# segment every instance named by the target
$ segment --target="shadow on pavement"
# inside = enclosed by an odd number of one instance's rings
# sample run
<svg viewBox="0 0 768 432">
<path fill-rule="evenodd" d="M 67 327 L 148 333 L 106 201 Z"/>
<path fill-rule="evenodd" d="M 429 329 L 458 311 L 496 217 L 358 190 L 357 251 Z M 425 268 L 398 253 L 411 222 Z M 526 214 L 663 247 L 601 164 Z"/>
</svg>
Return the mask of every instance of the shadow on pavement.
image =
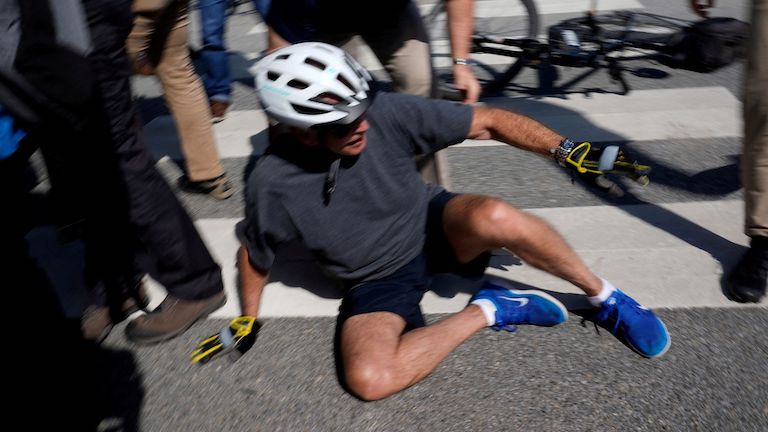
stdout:
<svg viewBox="0 0 768 432">
<path fill-rule="evenodd" d="M 304 289 L 322 298 L 333 299 L 341 299 L 344 294 L 344 289 L 342 284 L 333 280 L 324 274 L 308 250 L 299 242 L 293 242 L 282 246 L 278 250 L 274 265 L 270 272 L 270 281 L 278 281 L 289 287 Z M 301 271 L 297 271 L 297 262 L 301 264 Z"/>
<path fill-rule="evenodd" d="M 144 396 L 144 388 L 136 360 L 131 352 L 124 350 L 112 350 L 84 340 L 80 332 L 80 317 L 68 318 L 64 311 L 56 289 L 49 275 L 65 275 L 61 268 L 45 268 L 39 264 L 55 262 L 57 266 L 68 266 L 67 260 L 38 260 L 30 254 L 26 240 L 19 238 L 12 244 L 13 252 L 9 269 L 18 273 L 13 280 L 24 281 L 24 289 L 15 289 L 13 294 L 21 297 L 13 300 L 16 305 L 34 305 L 33 319 L 22 320 L 26 341 L 20 344 L 25 353 L 10 362 L 20 362 L 19 369 L 27 371 L 20 383 L 17 402 L 28 412 L 34 406 L 35 418 L 25 418 L 25 425 L 44 430 L 111 431 L 138 431 L 140 410 Z M 78 257 L 70 257 L 70 262 Z"/>
</svg>

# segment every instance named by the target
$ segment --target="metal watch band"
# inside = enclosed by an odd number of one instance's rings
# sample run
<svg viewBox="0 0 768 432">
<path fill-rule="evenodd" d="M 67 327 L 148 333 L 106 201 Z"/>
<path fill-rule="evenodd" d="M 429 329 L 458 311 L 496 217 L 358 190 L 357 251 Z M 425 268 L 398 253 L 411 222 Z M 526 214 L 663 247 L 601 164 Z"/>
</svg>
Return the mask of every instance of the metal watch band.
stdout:
<svg viewBox="0 0 768 432">
<path fill-rule="evenodd" d="M 456 65 L 469 65 L 469 60 L 465 58 L 454 58 L 453 60 L 453 64 Z"/>
<path fill-rule="evenodd" d="M 575 143 L 569 139 L 567 137 L 561 141 L 559 145 L 555 150 L 555 159 L 559 165 L 565 167 L 565 161 L 568 156 L 573 149 L 575 145 Z"/>
</svg>

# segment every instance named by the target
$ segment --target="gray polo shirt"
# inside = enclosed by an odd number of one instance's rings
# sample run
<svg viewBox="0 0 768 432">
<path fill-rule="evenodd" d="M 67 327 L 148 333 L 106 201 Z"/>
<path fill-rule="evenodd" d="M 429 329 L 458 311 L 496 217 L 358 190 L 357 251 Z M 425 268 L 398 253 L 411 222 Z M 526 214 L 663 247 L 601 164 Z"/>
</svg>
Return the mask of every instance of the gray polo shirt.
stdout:
<svg viewBox="0 0 768 432">
<path fill-rule="evenodd" d="M 331 162 L 339 157 L 323 149 L 312 149 L 290 140 L 276 140 L 258 161 L 248 181 L 246 197 L 246 218 L 238 226 L 239 236 L 247 248 L 253 265 L 261 269 L 269 269 L 272 265 L 277 247 L 283 242 L 301 240 L 313 254 L 324 271 L 337 279 L 359 282 L 380 278 L 392 273 L 419 254 L 424 244 L 428 201 L 442 189 L 423 182 L 414 164 L 414 155 L 431 153 L 464 140 L 468 134 L 472 118 L 472 107 L 462 104 L 393 93 L 381 93 L 375 99 L 368 111 L 367 146 L 359 156 L 341 158 L 334 192 L 328 201 L 325 188 Z"/>
</svg>

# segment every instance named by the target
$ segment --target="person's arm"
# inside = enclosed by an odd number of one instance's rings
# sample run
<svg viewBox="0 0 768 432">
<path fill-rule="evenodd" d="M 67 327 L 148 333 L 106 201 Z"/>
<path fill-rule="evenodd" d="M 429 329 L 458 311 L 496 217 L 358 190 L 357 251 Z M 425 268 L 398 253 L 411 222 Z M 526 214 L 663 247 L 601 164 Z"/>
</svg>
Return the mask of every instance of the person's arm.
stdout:
<svg viewBox="0 0 768 432">
<path fill-rule="evenodd" d="M 501 109 L 489 107 L 475 107 L 468 139 L 493 139 L 521 149 L 540 154 L 553 160 L 579 177 L 589 185 L 616 197 L 625 194 L 618 184 L 606 177 L 606 174 L 617 174 L 625 176 L 642 185 L 646 185 L 651 168 L 633 159 L 619 145 L 597 146 L 587 142 L 575 143 L 531 118 Z"/>
<path fill-rule="evenodd" d="M 261 325 L 256 318 L 259 310 L 261 297 L 268 278 L 269 272 L 256 269 L 250 262 L 246 246 L 241 246 L 238 252 L 238 265 L 240 277 L 240 297 L 242 314 L 234 319 L 218 333 L 210 336 L 198 343 L 197 347 L 191 354 L 191 362 L 204 364 L 220 354 L 227 354 L 233 361 L 238 359 L 243 355 L 254 345 Z"/>
<path fill-rule="evenodd" d="M 238 252 L 238 264 L 240 283 L 240 293 L 241 309 L 242 315 L 256 317 L 259 310 L 261 297 L 269 275 L 268 271 L 263 271 L 254 267 L 250 262 L 248 252 L 246 246 L 241 246 Z"/>
<path fill-rule="evenodd" d="M 290 45 L 290 43 L 283 38 L 274 30 L 270 27 L 268 27 L 267 43 L 267 47 L 264 54 L 269 54 L 283 47 Z"/>
<path fill-rule="evenodd" d="M 702 18 L 707 18 L 710 12 L 707 10 L 715 6 L 715 0 L 689 0 L 691 10 L 696 14 Z"/>
<path fill-rule="evenodd" d="M 474 0 L 447 0 L 446 5 L 448 27 L 453 65 L 452 70 L 454 77 L 454 86 L 464 94 L 464 103 L 476 103 L 480 95 L 481 87 L 468 63 L 471 46 L 471 41 L 474 24 Z"/>
<path fill-rule="evenodd" d="M 565 137 L 531 118 L 498 108 L 482 106 L 474 108 L 474 114 L 469 133 L 467 138 L 472 139 L 486 140 L 493 139 L 521 149 L 540 154 L 553 159 L 557 149 Z"/>
</svg>

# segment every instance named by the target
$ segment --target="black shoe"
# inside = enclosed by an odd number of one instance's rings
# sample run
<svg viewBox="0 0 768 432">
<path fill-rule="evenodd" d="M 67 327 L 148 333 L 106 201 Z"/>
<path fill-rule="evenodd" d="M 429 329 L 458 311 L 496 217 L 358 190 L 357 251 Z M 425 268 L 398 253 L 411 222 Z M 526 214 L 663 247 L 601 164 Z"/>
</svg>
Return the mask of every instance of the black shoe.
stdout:
<svg viewBox="0 0 768 432">
<path fill-rule="evenodd" d="M 726 282 L 726 292 L 732 300 L 743 303 L 753 302 L 754 303 L 760 302 L 766 293 L 766 281 L 768 274 L 768 237 L 763 237 L 757 236 L 752 238 L 750 248 L 731 272 Z"/>
<path fill-rule="evenodd" d="M 234 190 L 225 173 L 213 179 L 201 181 L 191 181 L 185 176 L 179 178 L 178 183 L 179 188 L 187 192 L 202 194 L 206 194 L 220 200 L 226 199 L 230 197 L 234 194 Z"/>
</svg>

